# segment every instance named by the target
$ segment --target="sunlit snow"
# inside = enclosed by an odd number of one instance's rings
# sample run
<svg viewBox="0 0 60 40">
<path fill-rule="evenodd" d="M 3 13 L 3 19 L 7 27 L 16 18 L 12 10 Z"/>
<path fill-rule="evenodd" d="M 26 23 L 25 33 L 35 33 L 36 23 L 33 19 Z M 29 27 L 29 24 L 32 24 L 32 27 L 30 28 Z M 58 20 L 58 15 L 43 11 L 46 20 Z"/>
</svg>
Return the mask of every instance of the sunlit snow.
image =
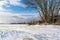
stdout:
<svg viewBox="0 0 60 40">
<path fill-rule="evenodd" d="M 30 26 L 26 24 L 22 24 L 24 25 L 20 24 L 22 25 L 18 24 L 14 25 L 15 24 L 7 24 L 9 25 L 5 24 L 1 24 L 0 27 L 0 40 L 60 40 L 60 26 L 54 25 L 30 25 Z"/>
</svg>

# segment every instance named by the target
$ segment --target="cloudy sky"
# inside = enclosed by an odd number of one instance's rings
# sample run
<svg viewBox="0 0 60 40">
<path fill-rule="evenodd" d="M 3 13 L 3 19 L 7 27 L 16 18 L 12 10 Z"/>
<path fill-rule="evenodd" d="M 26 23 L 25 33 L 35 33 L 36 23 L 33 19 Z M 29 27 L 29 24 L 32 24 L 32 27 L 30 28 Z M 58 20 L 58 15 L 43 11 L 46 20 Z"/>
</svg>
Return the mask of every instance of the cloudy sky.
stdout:
<svg viewBox="0 0 60 40">
<path fill-rule="evenodd" d="M 23 4 L 22 1 L 23 0 L 0 0 L 0 23 L 14 23 L 23 22 L 27 20 L 27 22 L 33 20 L 35 20 L 35 18 L 39 17 L 35 15 L 37 15 L 35 9 L 32 8 L 27 6 L 28 5 Z M 32 19 L 32 17 L 33 17 L 33 18 Z"/>
</svg>

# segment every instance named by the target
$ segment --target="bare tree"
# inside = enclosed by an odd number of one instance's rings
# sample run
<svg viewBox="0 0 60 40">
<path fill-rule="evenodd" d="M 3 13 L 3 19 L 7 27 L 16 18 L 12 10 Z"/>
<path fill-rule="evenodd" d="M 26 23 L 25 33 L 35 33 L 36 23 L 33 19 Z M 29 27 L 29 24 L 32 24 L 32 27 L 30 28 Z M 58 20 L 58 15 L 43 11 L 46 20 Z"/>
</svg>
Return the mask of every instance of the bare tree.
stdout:
<svg viewBox="0 0 60 40">
<path fill-rule="evenodd" d="M 26 5 L 31 6 L 37 10 L 38 10 L 39 14 L 41 15 L 39 16 L 43 18 L 41 19 L 45 22 L 43 23 L 53 23 L 54 20 L 54 16 L 57 15 L 58 17 L 59 13 L 58 13 L 60 10 L 60 0 L 29 0 L 31 1 L 28 0 L 26 3 Z M 43 15 L 43 16 L 42 17 L 42 15 Z"/>
</svg>

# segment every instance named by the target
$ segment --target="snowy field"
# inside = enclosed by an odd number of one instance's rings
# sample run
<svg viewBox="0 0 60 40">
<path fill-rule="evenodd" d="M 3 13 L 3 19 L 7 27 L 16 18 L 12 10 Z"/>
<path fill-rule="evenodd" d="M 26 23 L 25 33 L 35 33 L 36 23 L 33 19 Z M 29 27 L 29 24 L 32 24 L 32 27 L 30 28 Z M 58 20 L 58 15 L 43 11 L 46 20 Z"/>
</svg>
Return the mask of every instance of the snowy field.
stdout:
<svg viewBox="0 0 60 40">
<path fill-rule="evenodd" d="M 19 25 L 20 24 L 14 24 L 16 25 L 12 24 L 0 24 L 0 40 L 60 40 L 60 26 L 58 25 L 28 25 L 26 24 L 27 25 L 23 24 Z"/>
</svg>

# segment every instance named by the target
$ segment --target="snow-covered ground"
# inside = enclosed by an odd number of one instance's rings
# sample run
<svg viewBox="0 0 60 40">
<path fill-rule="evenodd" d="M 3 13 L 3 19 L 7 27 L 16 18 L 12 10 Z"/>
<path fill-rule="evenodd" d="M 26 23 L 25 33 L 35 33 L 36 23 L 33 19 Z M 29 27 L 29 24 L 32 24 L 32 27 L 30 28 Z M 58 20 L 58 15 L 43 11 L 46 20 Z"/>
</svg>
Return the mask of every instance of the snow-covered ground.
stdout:
<svg viewBox="0 0 60 40">
<path fill-rule="evenodd" d="M 22 25 L 18 24 L 13 25 L 15 24 L 1 24 L 0 27 L 0 40 L 60 40 L 60 26 L 58 25 L 33 25 L 21 24 Z"/>
</svg>

